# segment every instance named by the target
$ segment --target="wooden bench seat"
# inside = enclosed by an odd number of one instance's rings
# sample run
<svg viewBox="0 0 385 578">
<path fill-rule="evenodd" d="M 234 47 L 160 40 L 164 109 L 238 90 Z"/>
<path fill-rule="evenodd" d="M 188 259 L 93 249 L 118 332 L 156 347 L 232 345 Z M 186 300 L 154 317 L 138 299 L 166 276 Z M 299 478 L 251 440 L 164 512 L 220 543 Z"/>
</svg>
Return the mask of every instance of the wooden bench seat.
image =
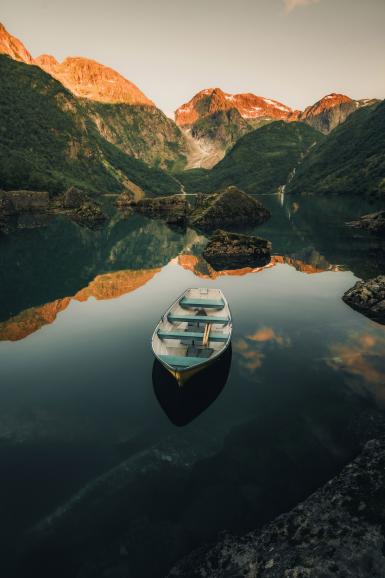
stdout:
<svg viewBox="0 0 385 578">
<path fill-rule="evenodd" d="M 229 318 L 221 317 L 198 315 L 181 315 L 169 314 L 167 319 L 171 322 L 196 322 L 226 324 L 229 322 Z"/>
<path fill-rule="evenodd" d="M 157 334 L 159 338 L 164 339 L 176 339 L 181 340 L 186 339 L 202 340 L 203 336 L 202 332 L 177 331 L 171 331 L 159 330 Z M 228 335 L 212 332 L 209 337 L 209 341 L 226 342 L 228 338 Z"/>
</svg>

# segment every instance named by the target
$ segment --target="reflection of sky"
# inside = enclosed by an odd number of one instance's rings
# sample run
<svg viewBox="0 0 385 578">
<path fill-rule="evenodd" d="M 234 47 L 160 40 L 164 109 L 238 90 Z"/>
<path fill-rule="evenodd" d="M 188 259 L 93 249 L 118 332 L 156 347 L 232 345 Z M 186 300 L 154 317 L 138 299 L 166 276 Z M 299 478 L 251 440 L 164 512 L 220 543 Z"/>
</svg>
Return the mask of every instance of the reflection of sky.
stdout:
<svg viewBox="0 0 385 578">
<path fill-rule="evenodd" d="M 372 395 L 381 404 L 385 405 L 385 327 L 378 325 L 373 322 L 364 332 L 353 331 L 347 335 L 344 342 L 335 342 L 330 345 L 330 349 L 331 357 L 328 361 L 329 365 L 338 372 L 342 372 L 346 377 L 347 382 L 355 391 Z"/>
</svg>

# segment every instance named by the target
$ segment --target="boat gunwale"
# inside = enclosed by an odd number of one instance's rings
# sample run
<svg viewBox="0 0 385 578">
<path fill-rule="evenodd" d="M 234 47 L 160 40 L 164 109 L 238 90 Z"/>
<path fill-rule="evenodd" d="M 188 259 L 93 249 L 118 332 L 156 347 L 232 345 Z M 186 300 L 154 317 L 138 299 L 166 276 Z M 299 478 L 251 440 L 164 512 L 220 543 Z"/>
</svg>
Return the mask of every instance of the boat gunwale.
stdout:
<svg viewBox="0 0 385 578">
<path fill-rule="evenodd" d="M 204 367 L 215 360 L 226 351 L 230 343 L 232 334 L 232 314 L 226 297 L 220 288 L 216 289 L 219 291 L 224 302 L 224 307 L 227 307 L 229 315 L 229 319 L 227 325 L 229 325 L 230 329 L 227 340 L 224 344 L 222 348 L 217 351 L 214 355 L 208 358 L 202 358 L 202 362 L 186 368 L 170 365 L 165 361 L 160 359 L 154 348 L 154 343 L 155 337 L 159 338 L 157 334 L 160 324 L 163 322 L 164 318 L 168 319 L 168 316 L 174 306 L 179 303 L 188 291 L 192 289 L 202 289 L 202 287 L 189 287 L 174 301 L 162 316 L 160 320 L 157 324 L 153 333 L 151 341 L 153 353 L 158 361 L 168 369 L 171 371 L 176 371 L 182 374 L 197 368 Z"/>
</svg>

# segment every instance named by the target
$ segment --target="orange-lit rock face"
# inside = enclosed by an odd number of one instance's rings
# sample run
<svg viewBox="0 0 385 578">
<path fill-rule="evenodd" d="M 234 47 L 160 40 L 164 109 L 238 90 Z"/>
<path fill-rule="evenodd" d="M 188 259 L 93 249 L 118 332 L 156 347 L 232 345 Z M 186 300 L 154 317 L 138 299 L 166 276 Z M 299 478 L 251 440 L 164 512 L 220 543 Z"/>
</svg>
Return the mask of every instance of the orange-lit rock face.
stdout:
<svg viewBox="0 0 385 578">
<path fill-rule="evenodd" d="M 95 278 L 88 286 L 76 293 L 74 297 L 68 297 L 54 301 L 39 307 L 33 307 L 24 311 L 8 320 L 0 323 L 0 341 L 15 341 L 20 340 L 35 332 L 45 325 L 53 323 L 59 313 L 66 309 L 73 299 L 81 302 L 86 301 L 89 297 L 93 297 L 99 300 L 104 300 L 116 298 L 128 293 L 144 285 L 156 275 L 160 268 L 147 270 L 127 270 L 114 272 L 96 276 Z"/>
<path fill-rule="evenodd" d="M 305 120 L 310 117 L 318 115 L 325 111 L 325 110 L 330 109 L 345 103 L 355 103 L 352 99 L 345 95 L 332 93 L 321 99 L 311 106 L 307 107 L 301 115 L 299 120 Z"/>
<path fill-rule="evenodd" d="M 67 88 L 77 96 L 100 102 L 115 103 L 122 103 L 134 105 L 141 105 L 154 106 L 154 103 L 143 94 L 136 85 L 131 82 L 112 69 L 96 62 L 92 60 L 80 57 L 70 57 L 65 59 L 62 63 L 58 63 L 55 58 L 49 55 L 43 55 L 36 58 L 35 62 L 48 73 L 58 80 Z"/>
<path fill-rule="evenodd" d="M 219 110 L 228 110 L 234 108 L 238 110 L 242 117 L 247 119 L 270 118 L 278 120 L 296 120 L 300 112 L 294 111 L 289 107 L 277 101 L 270 99 L 257 96 L 251 93 L 239 94 L 232 95 L 224 92 L 218 88 L 211 88 L 203 90 L 194 96 L 189 102 L 184 104 L 176 110 L 175 115 L 176 123 L 180 126 L 191 125 L 200 118 L 207 116 Z"/>
<path fill-rule="evenodd" d="M 28 64 L 33 64 L 33 59 L 31 55 L 24 46 L 19 40 L 8 33 L 4 26 L 0 22 L 0 54 L 7 54 L 12 58 L 16 60 L 24 62 Z"/>
</svg>

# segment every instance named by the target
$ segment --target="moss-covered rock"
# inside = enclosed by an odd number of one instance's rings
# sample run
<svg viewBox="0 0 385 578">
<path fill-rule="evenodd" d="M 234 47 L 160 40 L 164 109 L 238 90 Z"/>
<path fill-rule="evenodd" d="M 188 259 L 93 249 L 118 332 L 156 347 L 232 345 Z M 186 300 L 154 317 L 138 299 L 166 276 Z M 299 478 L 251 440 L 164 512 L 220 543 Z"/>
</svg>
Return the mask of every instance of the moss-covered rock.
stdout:
<svg viewBox="0 0 385 578">
<path fill-rule="evenodd" d="M 203 253 L 204 257 L 215 270 L 230 269 L 236 269 L 244 267 L 257 267 L 267 265 L 270 261 L 270 255 L 271 243 L 268 241 L 259 237 L 227 232 L 222 230 L 217 230 L 210 240 Z"/>
</svg>

